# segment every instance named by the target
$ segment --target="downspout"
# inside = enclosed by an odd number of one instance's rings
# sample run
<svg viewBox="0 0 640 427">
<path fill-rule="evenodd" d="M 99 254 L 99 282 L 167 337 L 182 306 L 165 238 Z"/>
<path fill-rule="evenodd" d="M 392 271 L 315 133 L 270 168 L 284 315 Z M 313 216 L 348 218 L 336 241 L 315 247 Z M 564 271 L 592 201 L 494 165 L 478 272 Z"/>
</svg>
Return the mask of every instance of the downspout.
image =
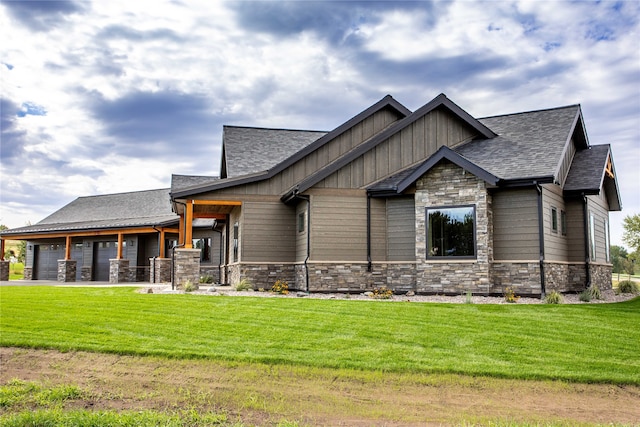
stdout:
<svg viewBox="0 0 640 427">
<path fill-rule="evenodd" d="M 538 210 L 539 236 L 539 258 L 540 272 L 541 294 L 541 298 L 544 298 L 546 293 L 545 275 L 544 268 L 545 253 L 544 246 L 544 230 L 543 209 L 542 186 L 536 181 L 534 181 L 534 184 L 538 193 L 538 201 L 537 206 Z"/>
<path fill-rule="evenodd" d="M 368 191 L 367 193 L 367 206 L 366 217 L 367 223 L 366 227 L 367 227 L 366 231 L 367 235 L 366 234 L 367 244 L 367 264 L 368 262 L 367 271 L 372 272 L 371 244 L 371 197 Z"/>
<path fill-rule="evenodd" d="M 185 247 L 186 241 L 180 244 L 180 242 L 172 248 L 171 275 L 171 289 L 175 291 L 175 249 L 179 247 Z M 174 203 L 178 204 L 183 205 L 185 209 L 184 220 L 184 229 L 185 227 L 184 239 L 186 240 L 186 228 L 187 224 L 186 209 L 186 205 L 185 203 L 174 200 Z"/>
<path fill-rule="evenodd" d="M 219 279 L 219 283 L 222 284 L 221 282 L 222 276 L 221 277 L 222 261 L 222 254 L 223 246 L 222 231 L 216 229 L 217 223 L 216 225 L 216 221 L 215 220 L 212 226 L 212 231 L 216 232 L 220 234 L 219 255 L 219 262 L 218 269 Z"/>
<path fill-rule="evenodd" d="M 156 262 L 156 258 L 160 257 L 161 259 L 162 255 L 160 252 L 161 242 L 161 230 L 157 229 L 156 225 L 152 225 L 152 227 L 158 234 L 157 245 L 158 243 L 158 255 L 153 257 L 152 272 L 152 277 L 151 282 L 155 284 L 155 274 Z"/>
<path fill-rule="evenodd" d="M 585 252 L 585 260 L 586 288 L 589 288 L 591 286 L 590 273 L 590 237 L 589 235 L 590 231 L 589 227 L 588 206 L 588 200 L 585 194 L 582 192 L 583 206 L 584 228 L 584 233 L 585 245 L 584 244 Z"/>
<path fill-rule="evenodd" d="M 305 292 L 309 294 L 309 279 L 308 262 L 310 258 L 311 242 L 310 238 L 311 234 L 311 218 L 310 199 L 310 195 L 299 195 L 296 190 L 294 195 L 295 197 L 306 201 L 307 205 L 307 243 L 306 257 L 304 261 L 305 275 Z"/>
</svg>

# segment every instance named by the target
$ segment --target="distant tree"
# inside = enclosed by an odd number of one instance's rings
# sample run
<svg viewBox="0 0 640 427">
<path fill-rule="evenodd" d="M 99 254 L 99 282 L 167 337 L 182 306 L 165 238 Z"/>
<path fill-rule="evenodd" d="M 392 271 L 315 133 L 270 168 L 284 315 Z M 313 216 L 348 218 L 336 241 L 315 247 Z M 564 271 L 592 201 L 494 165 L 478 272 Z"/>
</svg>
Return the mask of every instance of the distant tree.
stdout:
<svg viewBox="0 0 640 427">
<path fill-rule="evenodd" d="M 633 215 L 628 215 L 624 218 L 623 222 L 623 226 L 624 230 L 622 239 L 630 248 L 632 252 L 640 252 L 640 214 L 635 214 Z"/>
<path fill-rule="evenodd" d="M 624 263 L 627 259 L 628 253 L 625 248 L 617 245 L 612 245 L 610 249 L 611 259 L 613 266 L 613 273 L 620 273 L 624 271 Z"/>
<path fill-rule="evenodd" d="M 17 256 L 18 262 L 23 263 L 25 262 L 26 254 L 26 243 L 28 243 L 24 240 L 20 240 L 17 246 L 18 250 Z"/>
<path fill-rule="evenodd" d="M 8 229 L 8 227 L 6 225 L 2 224 L 0 224 L 0 231 L 3 231 Z"/>
</svg>

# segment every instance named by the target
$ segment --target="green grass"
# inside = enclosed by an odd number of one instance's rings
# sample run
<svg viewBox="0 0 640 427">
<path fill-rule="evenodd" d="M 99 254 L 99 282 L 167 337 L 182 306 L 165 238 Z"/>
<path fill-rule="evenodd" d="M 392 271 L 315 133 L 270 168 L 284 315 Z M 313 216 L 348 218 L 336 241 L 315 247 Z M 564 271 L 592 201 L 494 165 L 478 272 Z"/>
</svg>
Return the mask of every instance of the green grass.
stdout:
<svg viewBox="0 0 640 427">
<path fill-rule="evenodd" d="M 64 351 L 80 350 L 122 354 L 154 355 L 172 358 L 209 358 L 221 360 L 283 364 L 393 372 L 434 372 L 522 379 L 555 379 L 569 381 L 640 385 L 640 297 L 626 303 L 582 305 L 544 305 L 505 304 L 499 305 L 436 304 L 396 302 L 178 295 L 140 294 L 129 288 L 2 287 L 0 291 L 0 345 L 56 349 Z"/>
<path fill-rule="evenodd" d="M 24 264 L 22 263 L 11 263 L 10 266 L 9 276 L 9 280 L 20 280 L 24 278 Z"/>
</svg>

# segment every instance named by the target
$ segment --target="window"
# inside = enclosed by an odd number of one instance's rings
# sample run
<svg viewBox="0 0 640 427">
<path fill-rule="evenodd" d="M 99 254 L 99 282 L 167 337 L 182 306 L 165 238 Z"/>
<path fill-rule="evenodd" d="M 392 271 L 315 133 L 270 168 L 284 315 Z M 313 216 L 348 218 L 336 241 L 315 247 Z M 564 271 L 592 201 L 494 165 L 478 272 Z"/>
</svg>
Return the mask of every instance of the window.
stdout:
<svg viewBox="0 0 640 427">
<path fill-rule="evenodd" d="M 193 242 L 193 248 L 199 249 L 201 250 L 200 261 L 206 263 L 211 262 L 211 238 L 201 238 L 199 239 L 193 239 L 192 244 Z"/>
<path fill-rule="evenodd" d="M 239 224 L 237 221 L 234 225 L 233 230 L 233 256 L 234 262 L 238 262 L 238 256 L 239 236 Z"/>
<path fill-rule="evenodd" d="M 595 229 L 595 219 L 593 213 L 590 213 L 589 223 L 589 227 L 590 233 L 589 231 L 590 247 L 590 256 L 591 260 L 595 260 L 596 256 L 596 250 Z"/>
<path fill-rule="evenodd" d="M 605 219 L 604 222 L 605 243 L 605 250 L 606 262 L 609 263 L 610 261 L 610 238 L 609 231 L 608 220 Z"/>
<path fill-rule="evenodd" d="M 567 221 L 566 212 L 563 210 L 561 210 L 561 216 L 560 214 L 561 222 L 561 232 L 563 236 L 566 236 L 567 234 Z"/>
<path fill-rule="evenodd" d="M 553 207 L 551 207 L 551 226 L 553 234 L 558 232 L 558 221 L 557 208 Z"/>
<path fill-rule="evenodd" d="M 476 256 L 475 245 L 475 206 L 458 206 L 456 207 L 446 207 L 426 208 L 427 226 L 427 258 L 435 259 L 442 258 L 473 258 Z"/>
<path fill-rule="evenodd" d="M 298 216 L 298 232 L 304 232 L 305 230 L 306 214 L 306 210 L 305 212 L 301 212 Z"/>
</svg>

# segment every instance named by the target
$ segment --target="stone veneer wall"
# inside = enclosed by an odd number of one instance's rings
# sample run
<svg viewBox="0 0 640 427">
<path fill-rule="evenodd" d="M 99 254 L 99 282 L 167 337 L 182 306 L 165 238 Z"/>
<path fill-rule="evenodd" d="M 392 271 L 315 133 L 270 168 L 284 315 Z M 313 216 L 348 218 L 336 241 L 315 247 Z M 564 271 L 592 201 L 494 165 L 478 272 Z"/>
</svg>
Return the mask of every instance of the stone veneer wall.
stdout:
<svg viewBox="0 0 640 427">
<path fill-rule="evenodd" d="M 189 281 L 194 284 L 198 284 L 200 275 L 200 261 L 201 249 L 192 249 L 180 248 L 175 250 L 174 266 L 175 270 L 175 284 L 178 289 L 182 288 L 187 281 Z"/>
<path fill-rule="evenodd" d="M 7 281 L 9 280 L 10 272 L 10 260 L 1 260 L 0 263 L 0 281 Z"/>
<path fill-rule="evenodd" d="M 266 264 L 235 263 L 228 266 L 229 284 L 233 286 L 243 279 L 248 279 L 252 285 L 254 290 L 263 289 L 270 290 L 277 280 L 283 280 L 287 282 L 290 290 L 296 289 L 296 277 L 295 268 L 293 264 L 278 263 Z"/>
<path fill-rule="evenodd" d="M 200 268 L 200 276 L 209 276 L 213 277 L 213 283 L 220 283 L 220 270 L 217 266 L 205 265 L 201 265 Z"/>
<path fill-rule="evenodd" d="M 612 289 L 612 270 L 613 266 L 610 264 L 596 264 L 593 263 L 589 264 L 590 270 L 590 277 L 592 285 L 597 285 L 600 290 L 608 290 Z"/>
<path fill-rule="evenodd" d="M 490 264 L 493 258 L 492 202 L 484 181 L 450 162 L 444 162 L 437 165 L 416 181 L 415 205 L 416 213 L 416 292 L 431 294 L 435 293 L 458 294 L 469 291 L 478 294 L 488 294 L 490 290 Z M 445 260 L 426 260 L 426 208 L 432 206 L 458 206 L 460 205 L 474 205 L 476 220 L 476 259 L 455 261 Z"/>
<path fill-rule="evenodd" d="M 126 259 L 110 259 L 109 283 L 127 283 L 128 277 L 128 272 L 130 260 Z"/>
<path fill-rule="evenodd" d="M 494 262 L 491 266 L 491 283 L 490 294 L 503 295 L 507 287 L 511 287 L 517 295 L 541 295 L 540 270 L 540 266 L 539 262 L 533 261 L 524 261 L 522 262 Z"/>
<path fill-rule="evenodd" d="M 171 282 L 171 258 L 150 258 L 151 272 L 154 276 L 153 283 L 167 283 Z"/>
<path fill-rule="evenodd" d="M 26 280 L 33 280 L 33 267 L 25 267 L 23 272 L 25 281 Z"/>
<path fill-rule="evenodd" d="M 58 260 L 57 269 L 57 282 L 76 282 L 77 260 Z"/>
<path fill-rule="evenodd" d="M 92 267 L 90 266 L 82 266 L 81 269 L 81 281 L 91 281 L 92 279 Z"/>
<path fill-rule="evenodd" d="M 551 291 L 564 292 L 582 292 L 586 287 L 586 272 L 584 264 L 574 264 L 564 263 L 544 262 L 545 280 L 545 289 L 547 293 Z"/>
</svg>

